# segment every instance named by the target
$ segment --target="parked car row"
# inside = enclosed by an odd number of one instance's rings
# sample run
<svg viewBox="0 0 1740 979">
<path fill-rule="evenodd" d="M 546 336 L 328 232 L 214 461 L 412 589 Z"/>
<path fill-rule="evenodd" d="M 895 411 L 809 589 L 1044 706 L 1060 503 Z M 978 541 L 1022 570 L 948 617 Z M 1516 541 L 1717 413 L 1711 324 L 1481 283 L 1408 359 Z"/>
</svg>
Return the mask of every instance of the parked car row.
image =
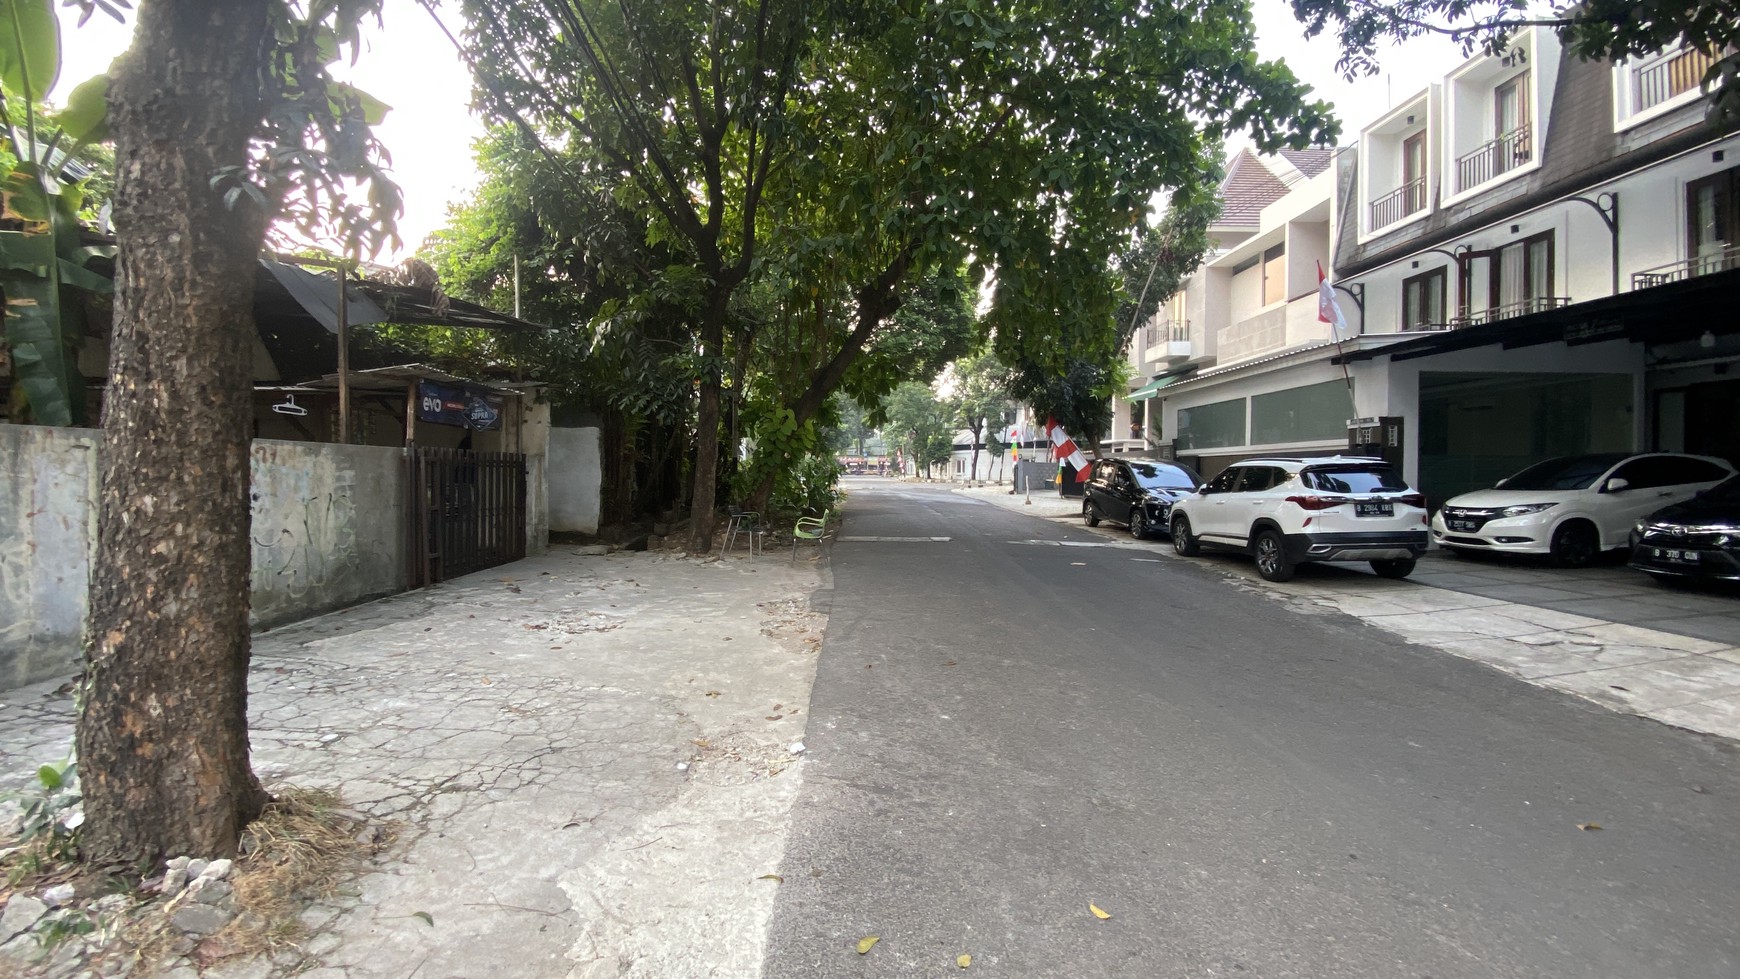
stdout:
<svg viewBox="0 0 1740 979">
<path fill-rule="evenodd" d="M 1630 549 L 1632 566 L 1662 579 L 1704 577 L 1740 580 L 1740 474 L 1724 459 L 1673 453 L 1615 453 L 1556 458 L 1532 465 L 1486 490 L 1454 497 L 1429 518 L 1425 500 L 1385 460 L 1355 456 L 1258 458 L 1235 463 L 1204 484 L 1190 468 L 1173 462 L 1112 459 L 1097 461 L 1083 496 L 1083 518 L 1090 527 L 1105 521 L 1125 525 L 1136 538 L 1167 532 L 1177 553 L 1192 557 L 1205 547 L 1249 552 L 1265 580 L 1289 581 L 1299 564 L 1317 561 L 1366 561 L 1381 577 L 1402 578 L 1413 572 L 1418 557 L 1436 544 L 1456 554 L 1483 552 L 1546 555 L 1565 568 L 1589 565 L 1607 550 Z"/>
</svg>

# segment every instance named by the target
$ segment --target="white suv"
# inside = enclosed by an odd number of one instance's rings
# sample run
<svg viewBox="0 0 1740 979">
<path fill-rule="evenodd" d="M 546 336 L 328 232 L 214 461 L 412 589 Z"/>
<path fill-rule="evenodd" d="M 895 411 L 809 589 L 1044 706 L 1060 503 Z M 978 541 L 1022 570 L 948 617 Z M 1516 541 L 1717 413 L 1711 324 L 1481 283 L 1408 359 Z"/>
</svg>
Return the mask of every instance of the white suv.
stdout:
<svg viewBox="0 0 1740 979">
<path fill-rule="evenodd" d="M 1298 564 L 1309 561 L 1368 561 L 1379 576 L 1402 579 L 1413 571 L 1417 558 L 1429 548 L 1425 502 L 1386 461 L 1372 458 L 1335 456 L 1315 458 L 1263 458 L 1238 462 L 1171 507 L 1171 532 L 1174 548 L 1180 555 L 1194 556 L 1201 546 L 1235 548 L 1253 554 L 1260 575 L 1277 583 L 1291 579 Z"/>
</svg>

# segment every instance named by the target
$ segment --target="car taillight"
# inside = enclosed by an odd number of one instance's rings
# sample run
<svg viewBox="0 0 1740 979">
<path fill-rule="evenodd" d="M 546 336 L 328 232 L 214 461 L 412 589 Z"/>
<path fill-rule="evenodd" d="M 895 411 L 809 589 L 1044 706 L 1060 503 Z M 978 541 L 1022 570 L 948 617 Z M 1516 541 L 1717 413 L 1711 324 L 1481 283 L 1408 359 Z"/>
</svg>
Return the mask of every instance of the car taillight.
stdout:
<svg viewBox="0 0 1740 979">
<path fill-rule="evenodd" d="M 1311 495 L 1287 496 L 1286 502 L 1294 503 L 1302 509 L 1309 511 L 1317 511 L 1329 509 L 1349 502 L 1347 498 Z"/>
<path fill-rule="evenodd" d="M 1396 501 L 1402 505 L 1407 506 L 1423 508 L 1427 505 L 1423 494 L 1415 493 L 1410 493 L 1397 498 Z"/>
</svg>

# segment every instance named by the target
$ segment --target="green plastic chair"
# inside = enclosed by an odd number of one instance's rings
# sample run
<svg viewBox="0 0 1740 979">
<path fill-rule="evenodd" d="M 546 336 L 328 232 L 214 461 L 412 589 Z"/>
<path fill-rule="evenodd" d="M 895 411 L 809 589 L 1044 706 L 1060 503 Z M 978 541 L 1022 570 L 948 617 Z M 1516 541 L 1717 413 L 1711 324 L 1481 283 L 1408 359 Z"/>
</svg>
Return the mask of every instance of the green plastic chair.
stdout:
<svg viewBox="0 0 1740 979">
<path fill-rule="evenodd" d="M 806 539 L 819 541 L 824 537 L 827 522 L 831 513 L 830 509 L 825 511 L 820 517 L 799 517 L 793 529 L 793 548 L 791 562 L 794 566 L 799 541 Z"/>
</svg>

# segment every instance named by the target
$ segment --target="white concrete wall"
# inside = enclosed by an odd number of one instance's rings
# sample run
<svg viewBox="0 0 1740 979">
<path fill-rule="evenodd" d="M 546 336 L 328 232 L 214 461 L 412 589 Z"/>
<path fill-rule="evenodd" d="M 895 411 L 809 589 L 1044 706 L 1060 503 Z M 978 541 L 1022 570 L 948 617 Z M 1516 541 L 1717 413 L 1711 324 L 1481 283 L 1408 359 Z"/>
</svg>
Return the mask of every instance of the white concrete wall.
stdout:
<svg viewBox="0 0 1740 979">
<path fill-rule="evenodd" d="M 406 578 L 403 449 L 255 439 L 252 452 L 251 607 L 255 626 L 276 624 L 402 590 Z M 91 553 L 94 546 L 100 432 L 0 424 L 0 588 L 0 690 L 73 671 L 81 654 Z"/>
<path fill-rule="evenodd" d="M 79 658 L 85 611 L 91 547 L 95 539 L 95 510 L 91 504 L 98 492 L 96 459 L 101 439 L 100 431 L 0 424 L 0 691 L 73 671 Z"/>
<path fill-rule="evenodd" d="M 255 439 L 251 458 L 252 510 L 250 535 L 252 543 L 251 614 L 255 626 L 270 626 L 404 590 L 406 575 L 406 469 L 404 449 Z"/>
<path fill-rule="evenodd" d="M 593 427 L 580 428 L 550 428 L 548 434 L 547 481 L 548 488 L 549 530 L 555 532 L 597 533 L 601 511 L 601 482 L 600 429 Z"/>
</svg>

